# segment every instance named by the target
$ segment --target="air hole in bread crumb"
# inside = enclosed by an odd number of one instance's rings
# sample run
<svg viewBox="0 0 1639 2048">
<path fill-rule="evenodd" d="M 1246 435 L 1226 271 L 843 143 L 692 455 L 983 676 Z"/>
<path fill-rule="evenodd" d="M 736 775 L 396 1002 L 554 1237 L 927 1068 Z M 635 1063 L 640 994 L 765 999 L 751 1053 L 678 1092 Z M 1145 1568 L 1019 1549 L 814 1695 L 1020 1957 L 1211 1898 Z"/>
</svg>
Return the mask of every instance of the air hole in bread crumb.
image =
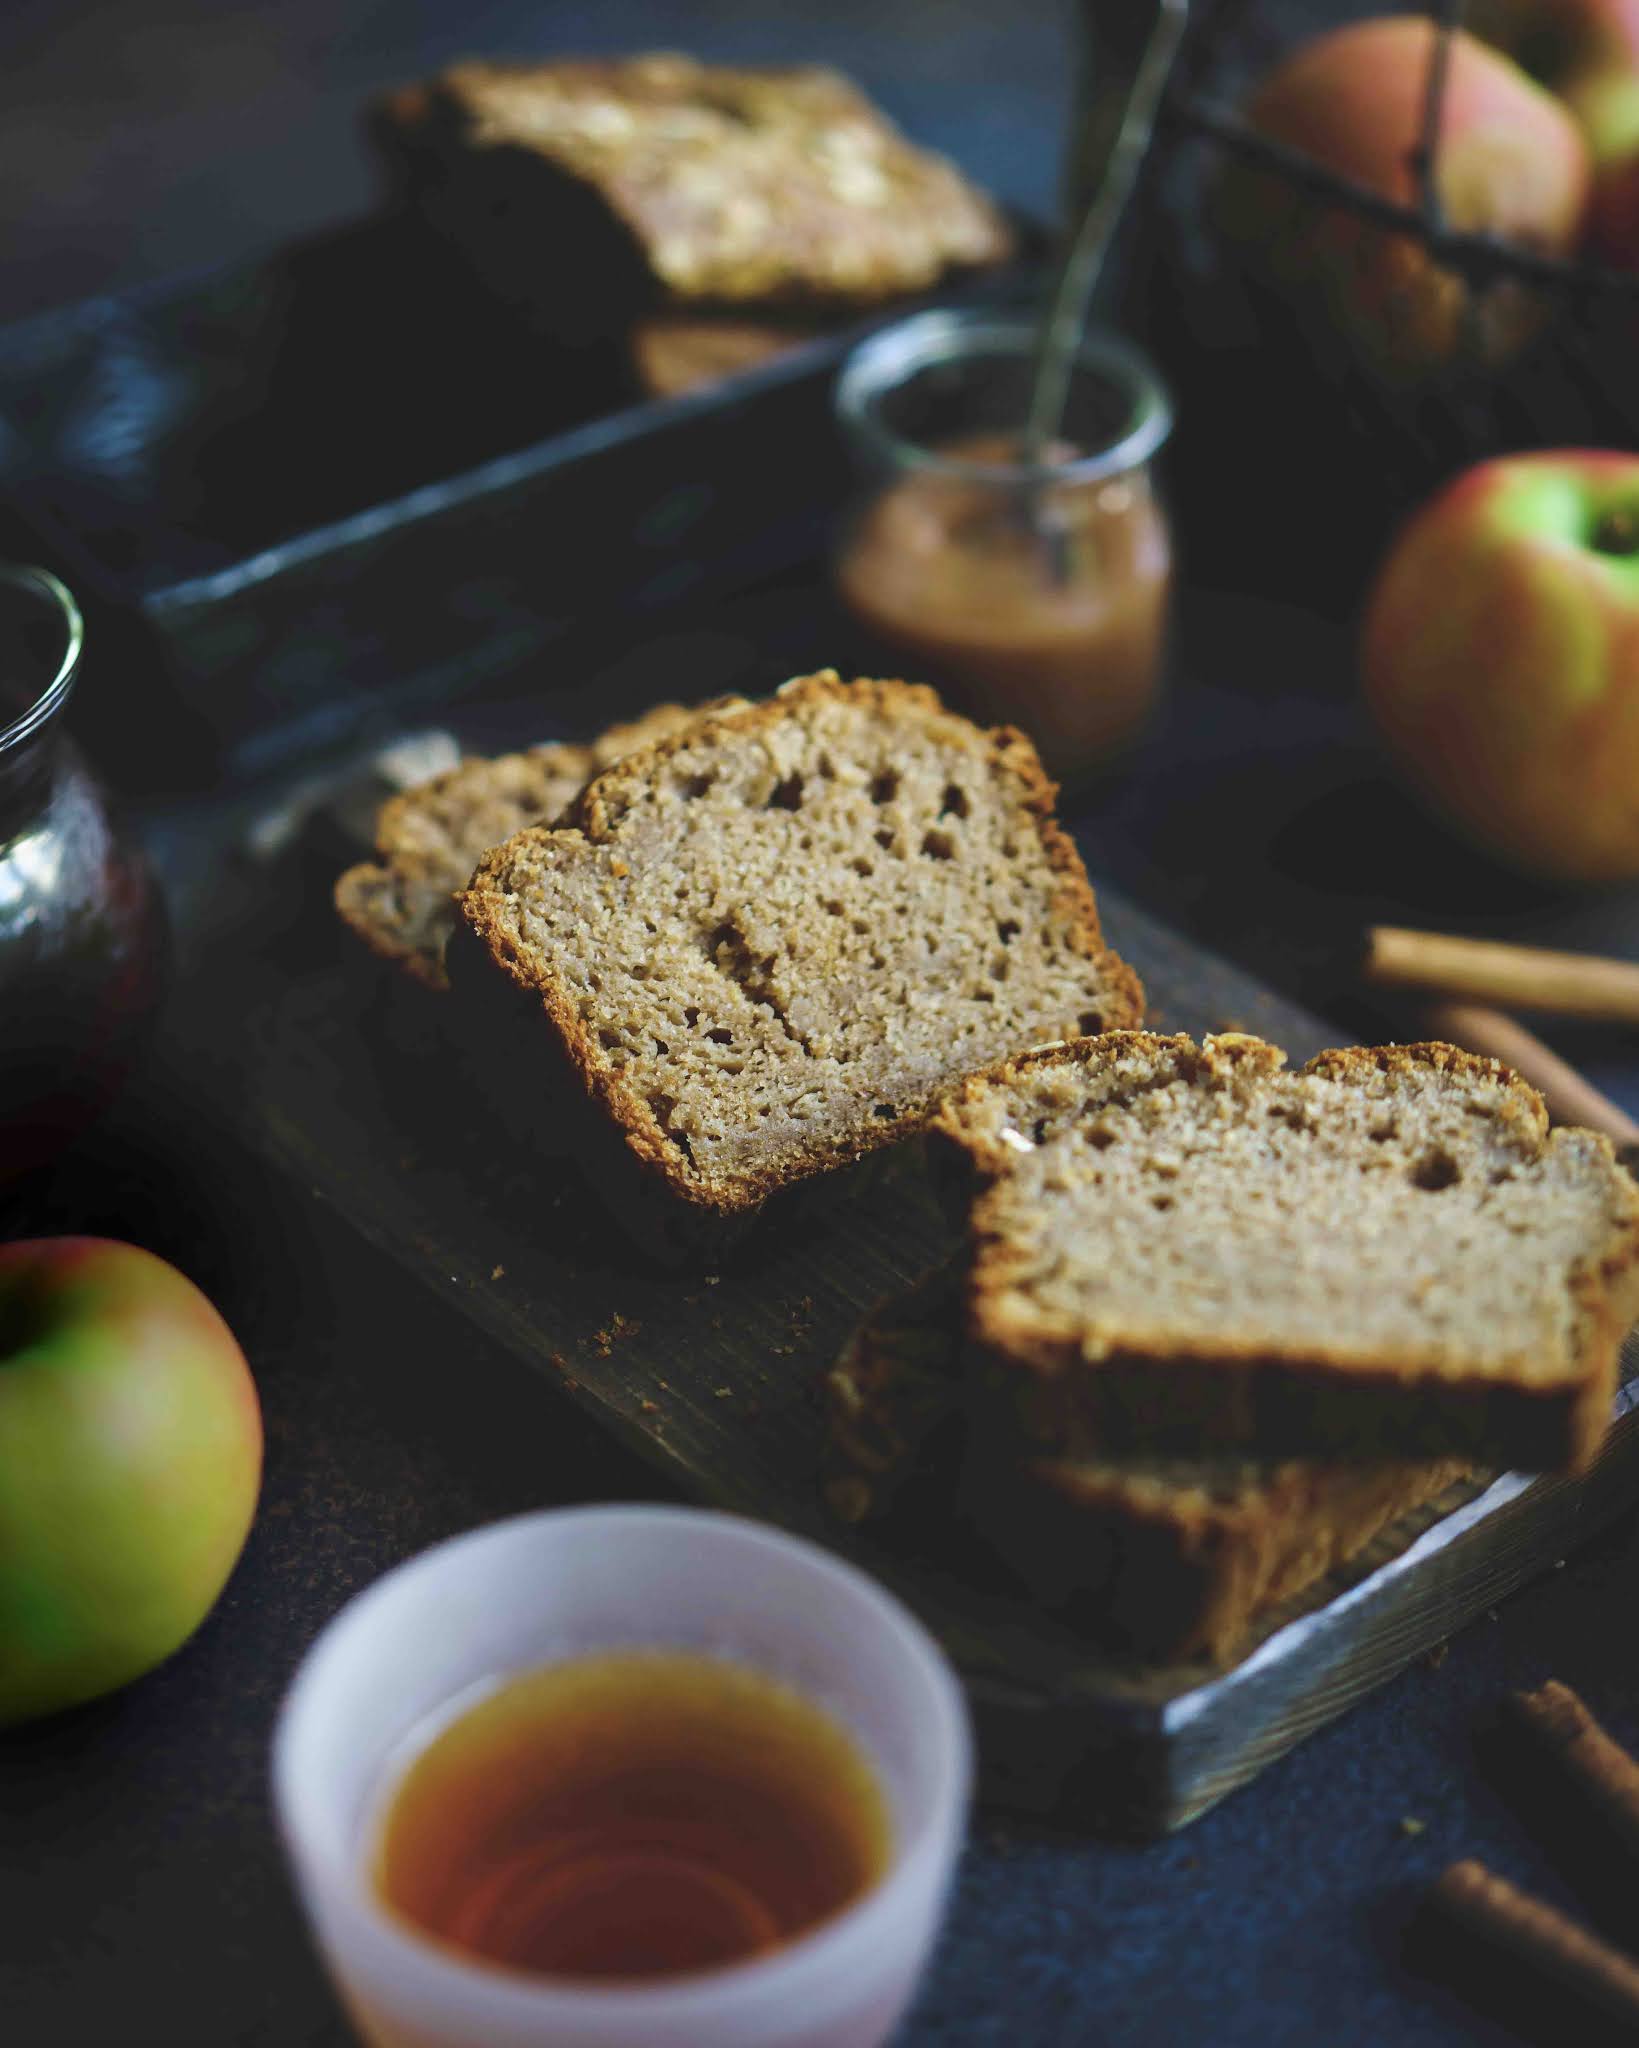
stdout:
<svg viewBox="0 0 1639 2048">
<path fill-rule="evenodd" d="M 1165 1212 L 1171 1210 L 1174 1205 L 1174 1198 L 1169 1195 L 1156 1195 L 1151 1198 L 1151 1206 L 1154 1211 Z"/>
<path fill-rule="evenodd" d="M 1011 919 L 1004 919 L 997 923 L 997 938 L 1004 947 L 1010 944 L 1011 940 L 1020 933 L 1021 927 L 1018 921 Z"/>
<path fill-rule="evenodd" d="M 696 800 L 706 795 L 714 785 L 715 777 L 712 772 L 700 772 L 686 779 L 680 784 L 680 794 L 686 800 Z"/>
<path fill-rule="evenodd" d="M 1461 1169 L 1453 1156 L 1443 1148 L 1436 1147 L 1425 1153 L 1413 1167 L 1410 1177 L 1414 1185 L 1425 1191 L 1438 1192 L 1455 1185 L 1461 1178 Z"/>
<path fill-rule="evenodd" d="M 804 788 L 804 779 L 800 772 L 795 772 L 776 784 L 768 798 L 765 807 L 796 811 L 801 807 Z"/>
<path fill-rule="evenodd" d="M 606 1049 L 611 1049 L 618 1046 L 621 1041 L 618 1033 L 609 1027 L 600 1027 L 598 1035 L 599 1044 Z"/>
<path fill-rule="evenodd" d="M 658 1056 L 664 1057 L 668 1055 L 670 1049 L 667 1041 L 656 1037 L 653 1041 L 655 1051 Z"/>
<path fill-rule="evenodd" d="M 828 915 L 840 917 L 845 914 L 844 907 L 840 899 L 832 898 L 824 901 L 823 908 Z"/>
<path fill-rule="evenodd" d="M 726 1027 L 715 1027 L 706 1033 L 707 1038 L 712 1042 L 724 1045 L 729 1045 L 733 1043 L 733 1032 Z"/>
<path fill-rule="evenodd" d="M 966 793 L 959 784 L 948 783 L 944 791 L 940 816 L 953 815 L 964 820 L 970 813 L 970 806 Z"/>
<path fill-rule="evenodd" d="M 1097 1036 L 1103 1031 L 1104 1025 L 1102 1014 L 1095 1010 L 1089 1010 L 1081 1013 L 1078 1019 L 1078 1028 L 1083 1036 Z"/>
<path fill-rule="evenodd" d="M 874 863 L 864 856 L 855 856 L 850 863 L 851 869 L 863 878 L 869 878 L 874 875 L 875 869 Z"/>
<path fill-rule="evenodd" d="M 698 1025 L 700 1013 L 697 1006 L 690 1005 L 685 1008 L 684 1015 L 685 1026 L 692 1029 Z"/>
<path fill-rule="evenodd" d="M 951 860 L 955 854 L 955 843 L 949 833 L 936 828 L 930 828 L 924 834 L 921 844 L 921 851 L 925 856 L 938 860 Z"/>
<path fill-rule="evenodd" d="M 891 769 L 879 773 L 874 779 L 871 785 L 871 800 L 874 804 L 883 805 L 892 801 L 897 797 L 902 782 L 897 771 Z"/>
<path fill-rule="evenodd" d="M 898 1113 L 896 1107 L 890 1103 L 878 1103 L 873 1106 L 873 1115 L 882 1119 L 893 1119 Z"/>
<path fill-rule="evenodd" d="M 1036 1119 L 1032 1129 L 1033 1142 L 1038 1146 L 1042 1145 L 1045 1141 L 1047 1130 L 1047 1118 L 1044 1116 Z"/>
<path fill-rule="evenodd" d="M 895 835 L 892 829 L 884 827 L 877 830 L 875 834 L 875 841 L 878 846 L 885 849 L 891 848 L 894 842 Z"/>
<path fill-rule="evenodd" d="M 1373 1142 L 1382 1143 L 1390 1141 L 1399 1136 L 1399 1126 L 1394 1119 L 1390 1118 L 1373 1125 L 1370 1129 L 1368 1135 Z"/>
<path fill-rule="evenodd" d="M 1101 1123 L 1090 1126 L 1084 1133 L 1087 1144 L 1100 1151 L 1106 1150 L 1116 1142 L 1116 1133 L 1108 1126 Z"/>
</svg>

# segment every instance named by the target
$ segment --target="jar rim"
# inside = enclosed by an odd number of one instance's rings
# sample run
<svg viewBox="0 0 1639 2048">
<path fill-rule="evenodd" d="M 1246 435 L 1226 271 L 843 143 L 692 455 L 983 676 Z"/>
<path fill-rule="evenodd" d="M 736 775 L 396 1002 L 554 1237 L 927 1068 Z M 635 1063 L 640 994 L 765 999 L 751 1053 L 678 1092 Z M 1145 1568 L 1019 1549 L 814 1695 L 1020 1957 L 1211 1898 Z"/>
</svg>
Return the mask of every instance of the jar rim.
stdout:
<svg viewBox="0 0 1639 2048">
<path fill-rule="evenodd" d="M 1032 464 L 976 461 L 945 455 L 894 432 L 883 422 L 877 405 L 880 398 L 922 368 L 990 356 L 1028 360 L 1036 347 L 1037 329 L 1032 321 L 991 312 L 935 309 L 908 317 L 864 339 L 848 356 L 837 378 L 834 397 L 837 415 L 851 431 L 897 464 L 963 481 L 1001 486 L 1045 482 L 1059 484 L 1091 483 L 1132 471 L 1153 456 L 1167 440 L 1173 423 L 1172 402 L 1160 377 L 1141 350 L 1111 331 L 1092 331 L 1082 336 L 1074 358 L 1077 370 L 1105 376 L 1131 395 L 1131 407 L 1124 424 L 1108 443 L 1070 462 Z"/>
<path fill-rule="evenodd" d="M 79 606 L 65 584 L 49 570 L 36 565 L 0 561 L 0 583 L 39 596 L 56 609 L 65 629 L 64 651 L 54 674 L 39 693 L 12 719 L 0 726 L 0 754 L 29 738 L 54 717 L 68 699 L 76 679 L 84 642 L 84 621 Z"/>
</svg>

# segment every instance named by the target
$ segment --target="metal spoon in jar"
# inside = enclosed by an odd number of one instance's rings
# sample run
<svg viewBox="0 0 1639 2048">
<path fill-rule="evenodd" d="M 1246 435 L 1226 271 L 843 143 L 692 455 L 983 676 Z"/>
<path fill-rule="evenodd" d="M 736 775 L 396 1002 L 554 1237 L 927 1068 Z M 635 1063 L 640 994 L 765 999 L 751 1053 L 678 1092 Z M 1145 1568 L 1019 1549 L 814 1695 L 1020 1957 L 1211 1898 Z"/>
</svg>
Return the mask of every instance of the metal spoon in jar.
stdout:
<svg viewBox="0 0 1639 2048">
<path fill-rule="evenodd" d="M 1067 583 L 1070 569 L 1066 531 L 1049 515 L 1041 478 L 1049 466 L 1049 452 L 1061 431 L 1076 355 L 1107 251 L 1146 152 L 1165 87 L 1188 21 L 1188 0 L 1157 0 L 1156 18 L 1140 58 L 1105 162 L 1078 225 L 1067 235 L 1060 264 L 1044 307 L 1032 366 L 1029 403 L 1020 446 L 1020 465 L 1028 477 L 1022 492 L 1025 520 L 1042 541 L 1054 583 Z M 1077 163 L 1089 156 L 1102 105 L 1095 78 L 1079 111 L 1073 143 Z"/>
</svg>

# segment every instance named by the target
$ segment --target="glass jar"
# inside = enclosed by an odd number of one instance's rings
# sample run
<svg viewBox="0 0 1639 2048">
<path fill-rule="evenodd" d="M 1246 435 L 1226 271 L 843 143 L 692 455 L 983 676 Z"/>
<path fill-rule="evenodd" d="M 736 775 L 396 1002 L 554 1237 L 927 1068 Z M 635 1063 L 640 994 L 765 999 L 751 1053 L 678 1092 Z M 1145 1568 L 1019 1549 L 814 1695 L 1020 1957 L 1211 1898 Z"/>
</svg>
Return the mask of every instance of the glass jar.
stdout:
<svg viewBox="0 0 1639 2048">
<path fill-rule="evenodd" d="M 109 1103 L 139 1050 L 158 1003 L 166 951 L 163 909 L 142 853 L 114 823 L 101 788 L 61 725 L 80 667 L 84 635 L 80 612 L 67 588 L 43 569 L 0 563 L 0 1181 L 11 1181 L 50 1159 Z"/>
<path fill-rule="evenodd" d="M 1135 736 L 1154 702 L 1161 676 L 1172 573 L 1170 533 L 1149 468 L 1171 429 L 1171 405 L 1157 376 L 1139 351 L 1111 336 L 1087 336 L 1079 349 L 1059 439 L 1036 468 L 1023 466 L 1017 452 L 1027 408 L 1035 329 L 1027 322 L 986 313 L 934 311 L 913 317 L 871 337 L 852 353 L 840 376 L 835 402 L 863 473 L 863 493 L 843 531 L 834 566 L 839 593 L 855 619 L 910 678 L 933 682 L 951 702 L 984 721 L 1013 722 L 1028 731 L 1054 773 L 1070 781 L 1107 761 Z"/>
</svg>

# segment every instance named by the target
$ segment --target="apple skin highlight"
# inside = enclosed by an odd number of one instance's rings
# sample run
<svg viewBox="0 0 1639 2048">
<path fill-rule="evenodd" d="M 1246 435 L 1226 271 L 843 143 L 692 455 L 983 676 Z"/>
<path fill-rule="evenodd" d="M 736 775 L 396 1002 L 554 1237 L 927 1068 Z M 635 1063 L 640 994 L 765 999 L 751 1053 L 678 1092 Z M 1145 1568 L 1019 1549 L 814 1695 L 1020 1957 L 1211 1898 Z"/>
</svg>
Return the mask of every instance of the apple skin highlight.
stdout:
<svg viewBox="0 0 1639 2048">
<path fill-rule="evenodd" d="M 264 1434 L 256 1391 L 242 1352 L 222 1318 L 194 1284 L 165 1261 L 132 1245 L 91 1238 L 59 1238 L 0 1245 L 0 1726 L 98 1697 L 143 1674 L 182 1645 L 212 1608 L 244 1546 L 259 1494 Z"/>
<path fill-rule="evenodd" d="M 1463 473 L 1417 512 L 1393 544 L 1368 600 L 1361 642 L 1362 677 L 1368 703 L 1392 751 L 1414 783 L 1475 839 L 1526 871 L 1573 881 L 1608 882 L 1639 876 L 1639 456 L 1561 449 L 1496 459 Z"/>
</svg>

